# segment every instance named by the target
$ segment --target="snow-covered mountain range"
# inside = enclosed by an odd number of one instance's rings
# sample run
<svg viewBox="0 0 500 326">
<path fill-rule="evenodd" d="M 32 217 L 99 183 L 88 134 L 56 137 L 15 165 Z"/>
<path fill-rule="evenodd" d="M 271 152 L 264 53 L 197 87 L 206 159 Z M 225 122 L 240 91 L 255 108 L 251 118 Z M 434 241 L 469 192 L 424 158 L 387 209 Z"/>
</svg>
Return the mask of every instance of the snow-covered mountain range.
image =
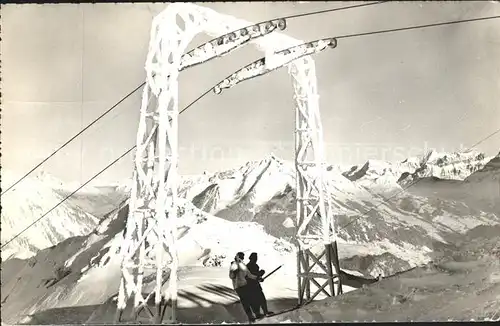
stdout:
<svg viewBox="0 0 500 326">
<path fill-rule="evenodd" d="M 126 199 L 128 194 L 117 187 L 103 188 L 86 187 L 76 194 L 70 197 L 60 205 L 57 205 L 72 193 L 79 185 L 68 185 L 45 173 L 40 173 L 32 177 L 28 177 L 2 196 L 2 204 L 1 219 L 2 227 L 1 232 L 2 244 L 9 242 L 2 250 L 1 256 L 4 261 L 9 257 L 27 258 L 32 256 L 41 249 L 53 246 L 70 237 L 85 235 L 93 231 L 105 214 L 116 208 L 117 204 Z M 2 168 L 2 185 L 11 185 L 18 179 Z M 26 228 L 26 231 L 11 241 L 20 232 Z M 52 209 L 44 218 L 40 218 Z M 33 226 L 29 227 L 34 222 Z"/>
<path fill-rule="evenodd" d="M 398 163 L 370 161 L 361 167 L 353 167 L 346 170 L 331 165 L 325 171 L 338 237 L 341 266 L 344 270 L 369 278 L 392 275 L 432 261 L 436 253 L 450 247 L 467 232 L 478 227 L 500 225 L 500 212 L 471 195 L 469 201 L 441 194 L 444 188 L 435 184 L 452 182 L 460 187 L 462 194 L 479 189 L 497 189 L 500 171 L 500 155 L 488 159 L 476 153 L 432 153 Z M 77 306 L 100 305 L 116 295 L 119 278 L 119 249 L 128 212 L 127 189 L 112 187 L 91 190 L 70 199 L 36 224 L 18 240 L 9 244 L 10 254 L 21 258 L 32 256 L 29 260 L 10 259 L 3 264 L 2 283 L 2 310 L 7 322 L 18 323 L 23 317 L 46 309 Z M 294 231 L 289 222 L 295 220 L 295 176 L 293 164 L 271 155 L 262 160 L 250 162 L 233 170 L 181 178 L 179 190 L 183 214 L 179 240 L 181 279 L 197 268 L 214 268 L 227 282 L 226 268 L 236 251 L 259 252 L 261 266 L 284 264 L 280 280 L 288 288 L 295 283 L 296 262 L 292 242 Z M 43 182 L 34 178 L 19 185 L 9 199 L 2 198 L 2 224 L 2 241 L 38 218 L 71 191 L 59 184 Z M 488 198 L 499 200 L 496 192 Z M 427 184 L 426 188 L 419 188 L 420 183 Z M 412 187 L 405 191 L 406 186 L 413 183 Z"/>
<path fill-rule="evenodd" d="M 462 202 L 468 206 L 474 208 L 487 212 L 491 212 L 500 216 L 500 153 L 496 156 L 489 159 L 487 163 L 473 173 L 464 178 L 463 181 L 442 179 L 434 177 L 422 177 L 409 191 L 414 194 L 431 198 L 440 198 Z"/>
<path fill-rule="evenodd" d="M 445 180 L 463 180 L 472 173 L 482 168 L 493 157 L 487 157 L 482 153 L 474 151 L 455 153 L 441 153 L 431 150 L 426 154 L 419 157 L 412 157 L 400 162 L 387 162 L 374 160 L 370 160 L 362 166 L 354 166 L 342 174 L 348 179 L 375 192 L 384 192 L 389 189 L 396 188 L 396 184 L 406 188 L 412 183 L 423 178 L 437 178 Z"/>
<path fill-rule="evenodd" d="M 356 166 L 342 173 L 338 168 L 330 168 L 326 171 L 333 210 L 336 220 L 336 230 L 344 249 L 340 255 L 362 251 L 373 256 L 381 255 L 381 260 L 399 262 L 387 264 L 388 270 L 377 268 L 361 271 L 367 275 L 388 274 L 428 260 L 434 246 L 448 243 L 449 238 L 482 224 L 493 225 L 499 222 L 500 215 L 468 206 L 461 202 L 438 197 L 419 196 L 404 191 L 410 177 L 413 181 L 439 175 L 452 180 L 461 180 L 481 175 L 489 166 L 483 154 L 473 152 L 448 154 L 432 152 L 422 157 L 410 159 L 394 164 L 384 162 L 370 161 L 360 168 Z M 250 162 L 238 169 L 221 173 L 209 174 L 185 181 L 182 188 L 182 194 L 200 209 L 226 220 L 256 222 L 264 226 L 266 232 L 276 237 L 288 239 L 294 235 L 294 229 L 282 226 L 295 218 L 295 177 L 292 163 L 283 161 L 271 155 L 262 161 Z M 318 228 L 320 221 L 313 221 Z M 381 265 L 380 259 L 373 265 Z"/>
</svg>

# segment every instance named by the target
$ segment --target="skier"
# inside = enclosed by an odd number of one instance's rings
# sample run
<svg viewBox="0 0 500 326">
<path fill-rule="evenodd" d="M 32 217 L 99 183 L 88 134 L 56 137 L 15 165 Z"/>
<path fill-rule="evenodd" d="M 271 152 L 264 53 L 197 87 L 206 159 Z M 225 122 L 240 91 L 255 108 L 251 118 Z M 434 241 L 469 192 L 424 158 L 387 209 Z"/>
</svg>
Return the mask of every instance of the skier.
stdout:
<svg viewBox="0 0 500 326">
<path fill-rule="evenodd" d="M 237 293 L 239 297 L 244 310 L 250 322 L 252 322 L 256 319 L 253 315 L 251 307 L 251 302 L 252 298 L 249 292 L 249 289 L 247 279 L 254 280 L 261 280 L 263 279 L 250 273 L 246 266 L 243 262 L 244 258 L 244 253 L 238 252 L 235 258 L 230 267 L 229 276 L 232 281 L 233 287 Z"/>
<path fill-rule="evenodd" d="M 258 280 L 248 279 L 248 284 L 249 292 L 251 297 L 252 309 L 256 316 L 256 318 L 261 318 L 273 314 L 273 312 L 268 310 L 267 304 L 267 300 L 263 292 L 262 287 L 260 283 L 264 280 Z M 249 263 L 246 265 L 251 274 L 257 275 L 261 278 L 265 274 L 265 270 L 260 270 L 259 266 L 257 263 L 258 257 L 257 253 L 253 252 L 249 257 Z M 261 307 L 264 315 L 260 314 Z"/>
</svg>

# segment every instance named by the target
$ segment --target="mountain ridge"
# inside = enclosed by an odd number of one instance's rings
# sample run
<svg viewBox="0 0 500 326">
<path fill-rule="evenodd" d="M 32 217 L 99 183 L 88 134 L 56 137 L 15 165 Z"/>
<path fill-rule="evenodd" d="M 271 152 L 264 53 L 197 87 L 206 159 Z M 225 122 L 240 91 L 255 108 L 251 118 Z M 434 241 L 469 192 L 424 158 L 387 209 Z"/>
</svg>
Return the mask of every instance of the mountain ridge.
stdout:
<svg viewBox="0 0 500 326">
<path fill-rule="evenodd" d="M 293 165 L 270 155 L 260 161 L 253 161 L 233 170 L 184 178 L 179 188 L 184 197 L 179 199 L 180 209 L 178 246 L 180 262 L 179 275 L 185 277 L 198 268 L 206 280 L 209 269 L 229 285 L 226 270 L 236 251 L 259 252 L 259 263 L 263 266 L 283 265 L 279 277 L 270 282 L 283 282 L 279 295 L 286 293 L 296 295 L 296 289 L 290 289 L 296 282 L 296 249 L 293 244 L 294 229 L 286 222 L 295 220 L 295 178 Z M 432 262 L 437 254 L 458 246 L 467 234 L 478 228 L 494 228 L 500 226 L 500 215 L 470 207 L 464 202 L 446 199 L 441 196 L 428 197 L 404 191 L 388 200 L 386 193 L 401 188 L 394 175 L 385 183 L 380 182 L 374 187 L 350 180 L 343 175 L 341 169 L 325 167 L 326 193 L 332 203 L 341 268 L 370 280 L 395 275 Z M 24 318 L 50 309 L 93 305 L 101 306 L 115 297 L 119 284 L 120 248 L 128 215 L 128 199 L 123 199 L 116 208 L 96 222 L 93 231 L 85 235 L 72 236 L 53 246 L 38 251 L 29 259 L 9 259 L 3 262 L 2 284 L 3 318 L 10 323 L 28 322 Z M 480 188 L 490 177 L 475 178 L 476 173 L 494 174 L 498 172 L 495 161 L 480 171 L 472 172 L 468 181 L 451 180 L 452 182 L 471 183 Z M 312 220 L 313 230 L 320 231 L 319 220 Z M 383 166 L 381 171 L 373 171 L 377 176 L 386 173 Z M 315 252 L 323 249 L 319 244 L 311 249 Z M 229 220 L 239 214 L 243 217 L 237 221 Z M 148 273 L 145 277 L 150 288 L 150 278 Z"/>
</svg>

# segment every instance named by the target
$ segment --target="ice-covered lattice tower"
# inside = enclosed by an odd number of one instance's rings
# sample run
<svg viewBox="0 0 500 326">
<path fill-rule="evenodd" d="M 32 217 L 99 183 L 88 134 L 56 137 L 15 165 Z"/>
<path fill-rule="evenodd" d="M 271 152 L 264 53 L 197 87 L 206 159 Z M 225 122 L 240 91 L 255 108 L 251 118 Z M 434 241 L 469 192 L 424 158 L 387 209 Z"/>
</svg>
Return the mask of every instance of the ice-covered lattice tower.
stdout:
<svg viewBox="0 0 500 326">
<path fill-rule="evenodd" d="M 309 55 L 336 45 L 336 40 L 323 40 L 307 43 L 275 32 L 286 28 L 285 20 L 279 19 L 253 25 L 249 22 L 216 12 L 207 8 L 187 3 L 172 3 L 154 19 L 146 64 L 146 83 L 143 91 L 129 212 L 121 254 L 123 258 L 116 319 L 120 320 L 127 305 L 133 307 L 132 312 L 135 317 L 143 309 L 157 323 L 161 321 L 166 310 L 170 307 L 170 320 L 176 320 L 178 258 L 176 244 L 179 226 L 177 201 L 178 127 L 178 75 L 182 70 L 226 54 L 247 43 L 254 43 L 266 56 L 229 77 L 213 89 L 216 94 L 246 79 L 255 77 L 288 64 L 293 83 L 296 105 L 296 149 L 297 215 L 296 225 L 297 231 L 298 257 L 299 303 L 303 302 L 304 292 L 310 300 L 309 282 L 314 276 L 309 265 L 309 255 L 325 272 L 327 282 L 317 292 L 325 291 L 327 283 L 331 288 L 330 295 L 335 295 L 333 284 L 337 273 L 338 263 L 332 268 L 332 254 L 336 256 L 332 217 L 328 210 L 329 195 L 325 194 L 323 174 L 324 168 L 324 155 L 314 62 Z M 197 34 L 203 32 L 216 38 L 185 54 L 187 46 Z M 326 266 L 307 249 L 321 241 L 325 243 Z M 310 221 L 319 214 L 323 228 L 322 236 L 312 236 L 309 227 Z M 148 302 L 154 297 L 156 309 L 154 313 L 149 308 Z"/>
</svg>

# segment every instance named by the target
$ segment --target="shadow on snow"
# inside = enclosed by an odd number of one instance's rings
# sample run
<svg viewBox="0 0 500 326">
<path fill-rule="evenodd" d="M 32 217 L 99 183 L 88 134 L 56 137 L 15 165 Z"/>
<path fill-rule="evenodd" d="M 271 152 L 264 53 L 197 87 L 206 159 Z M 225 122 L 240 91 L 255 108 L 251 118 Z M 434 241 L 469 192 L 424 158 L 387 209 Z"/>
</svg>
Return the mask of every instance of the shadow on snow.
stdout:
<svg viewBox="0 0 500 326">
<path fill-rule="evenodd" d="M 214 284 L 206 284 L 198 286 L 196 291 L 190 291 L 182 290 L 178 292 L 179 299 L 193 303 L 194 307 L 180 307 L 176 310 L 178 323 L 200 323 L 247 322 L 246 316 L 237 296 L 234 290 L 228 287 Z M 110 299 L 107 302 L 97 305 L 57 308 L 50 309 L 38 312 L 30 316 L 31 320 L 25 325 L 68 324 L 82 323 L 89 324 L 93 324 L 112 323 L 116 310 L 116 302 Z M 294 307 L 297 302 L 297 298 L 280 298 L 267 301 L 270 309 L 276 312 Z M 122 322 L 131 322 L 131 309 L 129 304 L 122 316 Z M 148 318 L 147 312 L 143 309 L 138 316 L 137 323 L 146 322 Z M 153 313 L 155 312 L 154 299 L 147 304 Z M 224 304 L 216 301 L 220 298 L 229 303 Z M 167 320 L 169 316 L 165 316 L 163 323 Z"/>
</svg>

